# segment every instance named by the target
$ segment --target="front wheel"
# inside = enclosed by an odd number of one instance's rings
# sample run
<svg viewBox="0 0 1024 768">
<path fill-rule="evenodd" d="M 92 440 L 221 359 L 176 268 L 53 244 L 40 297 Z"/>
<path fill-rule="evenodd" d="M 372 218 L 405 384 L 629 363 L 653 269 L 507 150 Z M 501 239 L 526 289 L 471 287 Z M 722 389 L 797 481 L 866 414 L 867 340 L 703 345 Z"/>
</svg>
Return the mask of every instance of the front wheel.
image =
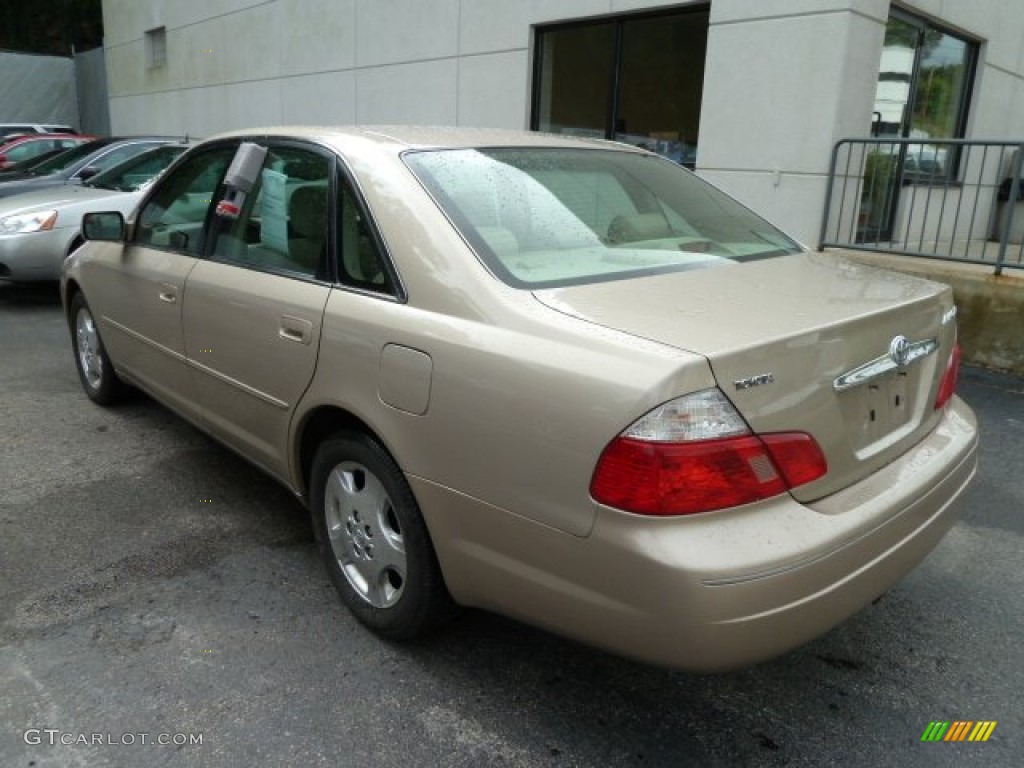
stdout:
<svg viewBox="0 0 1024 768">
<path fill-rule="evenodd" d="M 445 585 L 428 532 L 411 489 L 393 459 L 376 441 L 360 433 L 344 433 L 324 442 L 317 451 L 312 466 L 311 504 L 319 547 L 332 580 L 344 604 L 364 624 L 384 637 L 397 640 L 416 639 L 451 615 L 454 606 Z"/>
<path fill-rule="evenodd" d="M 83 388 L 90 399 L 101 405 L 111 405 L 123 399 L 127 389 L 126 385 L 117 377 L 100 337 L 98 327 L 82 294 L 77 292 L 71 301 L 69 317 L 75 363 Z"/>
</svg>

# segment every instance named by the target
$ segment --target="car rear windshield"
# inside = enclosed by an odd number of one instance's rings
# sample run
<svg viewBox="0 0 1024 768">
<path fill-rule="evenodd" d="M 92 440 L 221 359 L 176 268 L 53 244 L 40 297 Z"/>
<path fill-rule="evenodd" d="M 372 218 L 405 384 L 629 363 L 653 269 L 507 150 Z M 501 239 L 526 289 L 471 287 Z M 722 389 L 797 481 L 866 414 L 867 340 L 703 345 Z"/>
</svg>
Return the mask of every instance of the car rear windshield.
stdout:
<svg viewBox="0 0 1024 768">
<path fill-rule="evenodd" d="M 648 154 L 615 150 L 544 148 L 513 148 L 410 151 L 403 156 L 407 164 L 476 253 L 496 276 L 513 286 L 531 288 L 579 284 L 717 266 L 799 252 L 799 245 L 737 202 L 671 161 Z"/>
</svg>

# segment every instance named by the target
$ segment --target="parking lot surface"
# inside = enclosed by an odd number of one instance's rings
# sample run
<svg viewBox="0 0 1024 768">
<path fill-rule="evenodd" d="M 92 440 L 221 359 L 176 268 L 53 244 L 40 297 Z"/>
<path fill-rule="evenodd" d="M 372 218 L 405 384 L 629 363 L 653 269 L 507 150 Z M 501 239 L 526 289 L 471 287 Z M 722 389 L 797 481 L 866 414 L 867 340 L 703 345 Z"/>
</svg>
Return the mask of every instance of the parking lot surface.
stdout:
<svg viewBox="0 0 1024 768">
<path fill-rule="evenodd" d="M 1024 749 L 1024 474 L 1024 380 L 965 368 L 959 392 L 977 411 L 982 431 L 981 468 L 968 497 L 964 518 L 915 572 L 848 622 L 797 652 L 743 671 L 700 677 L 636 664 L 483 612 L 467 611 L 451 626 L 413 647 L 385 643 L 362 628 L 340 605 L 316 554 L 308 515 L 286 490 L 143 395 L 112 411 L 93 406 L 80 390 L 55 287 L 0 286 L 0 766 L 624 766 L 1018 766 Z M 997 721 L 985 743 L 920 742 L 931 721 Z"/>
</svg>

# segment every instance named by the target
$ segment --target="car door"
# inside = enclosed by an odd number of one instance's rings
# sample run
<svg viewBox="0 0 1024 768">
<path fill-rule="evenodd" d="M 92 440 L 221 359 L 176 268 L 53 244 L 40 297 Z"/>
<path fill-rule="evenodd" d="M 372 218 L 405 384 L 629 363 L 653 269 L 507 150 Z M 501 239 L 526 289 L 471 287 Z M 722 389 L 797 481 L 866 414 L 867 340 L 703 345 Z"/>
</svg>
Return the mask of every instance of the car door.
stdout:
<svg viewBox="0 0 1024 768">
<path fill-rule="evenodd" d="M 199 409 L 186 363 L 181 311 L 185 282 L 204 249 L 204 233 L 212 198 L 236 148 L 230 144 L 192 155 L 158 183 L 139 209 L 128 241 L 119 249 L 108 248 L 106 257 L 90 260 L 88 270 L 105 273 L 84 276 L 88 301 L 99 310 L 107 350 L 119 369 L 166 404 L 188 416 L 199 418 Z"/>
<path fill-rule="evenodd" d="M 266 158 L 243 202 L 225 189 L 238 208 L 219 206 L 211 230 L 208 258 L 196 264 L 187 277 L 183 318 L 186 354 L 196 382 L 205 425 L 216 436 L 276 476 L 287 479 L 287 433 L 296 404 L 311 381 L 316 364 L 324 308 L 331 290 L 329 209 L 333 193 L 334 157 L 322 149 L 297 144 L 268 142 Z"/>
</svg>

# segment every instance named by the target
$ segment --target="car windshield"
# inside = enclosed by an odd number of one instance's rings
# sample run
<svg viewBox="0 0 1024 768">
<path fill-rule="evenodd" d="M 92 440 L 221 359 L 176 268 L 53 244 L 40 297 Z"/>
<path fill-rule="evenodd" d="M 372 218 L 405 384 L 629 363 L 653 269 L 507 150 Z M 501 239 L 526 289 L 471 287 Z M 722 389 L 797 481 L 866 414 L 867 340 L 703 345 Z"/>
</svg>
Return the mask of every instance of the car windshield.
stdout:
<svg viewBox="0 0 1024 768">
<path fill-rule="evenodd" d="M 96 188 L 127 192 L 138 191 L 144 187 L 169 166 L 172 161 L 187 148 L 182 145 L 165 145 L 147 151 L 98 174 L 87 181 L 82 185 Z"/>
<path fill-rule="evenodd" d="M 653 155 L 613 150 L 542 148 L 410 151 L 404 160 L 474 250 L 495 275 L 513 286 L 529 288 L 579 284 L 717 266 L 799 252 L 799 245 L 728 196 L 672 162 Z"/>
<path fill-rule="evenodd" d="M 103 145 L 96 142 L 88 142 L 67 150 L 38 165 L 33 166 L 29 172 L 34 175 L 43 176 L 61 172 L 70 167 L 80 160 L 89 155 Z"/>
</svg>

